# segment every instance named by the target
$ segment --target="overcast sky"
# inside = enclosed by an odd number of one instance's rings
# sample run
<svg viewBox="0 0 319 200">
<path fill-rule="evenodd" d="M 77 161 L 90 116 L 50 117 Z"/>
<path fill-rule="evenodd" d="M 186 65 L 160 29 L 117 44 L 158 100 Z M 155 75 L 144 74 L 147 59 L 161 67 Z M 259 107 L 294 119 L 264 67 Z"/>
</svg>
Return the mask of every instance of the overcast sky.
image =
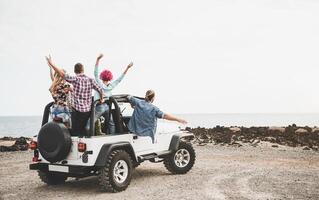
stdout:
<svg viewBox="0 0 319 200">
<path fill-rule="evenodd" d="M 181 1 L 169 0 L 154 1 L 148 0 L 110 0 L 106 1 L 82 0 L 65 1 L 31 0 L 20 1 L 16 0 L 0 0 L 0 115 L 41 115 L 44 106 L 52 99 L 48 90 L 50 84 L 49 69 L 43 56 L 51 53 L 54 63 L 72 73 L 75 62 L 82 62 L 85 66 L 85 71 L 89 76 L 93 75 L 95 58 L 101 51 L 105 56 L 101 63 L 101 69 L 106 67 L 111 70 L 116 77 L 120 75 L 129 62 L 133 61 L 134 65 L 120 85 L 114 90 L 114 94 L 126 93 L 143 96 L 146 90 L 153 89 L 157 92 L 156 105 L 166 112 L 177 113 L 319 113 L 319 0 L 269 0 L 257 1 L 215 0 Z"/>
</svg>

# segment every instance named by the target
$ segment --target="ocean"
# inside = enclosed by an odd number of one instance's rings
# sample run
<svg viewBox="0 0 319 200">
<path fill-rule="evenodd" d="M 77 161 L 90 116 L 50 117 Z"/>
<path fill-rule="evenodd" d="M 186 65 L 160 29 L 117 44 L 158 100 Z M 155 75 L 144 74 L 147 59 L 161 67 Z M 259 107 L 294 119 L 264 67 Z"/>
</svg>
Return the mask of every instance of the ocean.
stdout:
<svg viewBox="0 0 319 200">
<path fill-rule="evenodd" d="M 248 127 L 253 126 L 285 126 L 290 125 L 294 123 L 300 126 L 319 126 L 319 114 L 183 114 L 181 115 L 176 115 L 185 119 L 189 122 L 186 126 L 195 127 L 199 126 L 208 128 L 213 127 L 217 125 L 224 126 L 244 126 Z M 17 137 L 21 136 L 30 137 L 37 134 L 39 130 L 41 125 L 42 117 L 38 116 L 31 116 L 23 117 L 21 116 L 17 117 L 12 116 L 8 117 L 0 117 L 0 137 L 7 136 Z"/>
</svg>

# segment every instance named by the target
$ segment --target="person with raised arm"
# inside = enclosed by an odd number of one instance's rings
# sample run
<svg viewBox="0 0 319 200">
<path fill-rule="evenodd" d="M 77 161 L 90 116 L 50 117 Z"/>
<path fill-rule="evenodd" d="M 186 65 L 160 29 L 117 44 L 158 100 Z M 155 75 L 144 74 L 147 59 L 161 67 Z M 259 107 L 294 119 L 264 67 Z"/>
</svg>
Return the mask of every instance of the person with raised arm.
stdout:
<svg viewBox="0 0 319 200">
<path fill-rule="evenodd" d="M 99 84 L 103 91 L 104 97 L 108 98 L 107 99 L 111 96 L 112 96 L 112 90 L 121 82 L 128 71 L 133 65 L 133 63 L 132 62 L 128 64 L 124 71 L 116 80 L 112 81 L 113 77 L 113 75 L 111 71 L 107 69 L 104 69 L 99 75 L 99 63 L 103 56 L 103 54 L 100 54 L 97 58 L 96 60 L 94 72 L 94 76 L 97 83 Z M 109 112 L 108 114 L 109 109 L 108 105 L 106 103 L 97 105 L 95 115 L 95 122 L 100 116 L 104 115 L 105 116 L 109 116 Z M 115 131 L 115 127 L 112 119 L 112 115 L 110 115 L 108 126 L 109 133 L 114 133 Z M 99 93 L 95 92 L 94 100 L 98 99 L 98 94 Z M 103 132 L 106 133 L 107 131 L 107 126 L 104 126 L 104 128 Z"/>
<path fill-rule="evenodd" d="M 131 132 L 136 134 L 140 136 L 148 136 L 152 138 L 154 144 L 156 130 L 157 128 L 157 118 L 164 119 L 171 121 L 175 121 L 184 124 L 188 124 L 186 123 L 188 122 L 183 119 L 178 118 L 172 115 L 162 112 L 160 109 L 153 105 L 153 104 L 155 97 L 155 92 L 152 90 L 148 90 L 145 96 L 145 100 L 143 100 L 130 96 L 127 97 L 130 103 L 134 109 L 133 114 L 129 122 L 128 127 L 130 131 Z"/>
<path fill-rule="evenodd" d="M 50 115 L 53 121 L 59 122 L 63 122 L 67 127 L 70 127 L 70 117 L 71 119 L 70 112 L 70 107 L 69 98 L 71 89 L 71 85 L 64 80 L 63 77 L 61 77 L 59 73 L 55 72 L 54 73 L 51 67 L 50 68 L 50 77 L 52 82 L 50 87 L 49 90 L 54 100 L 53 104 L 50 108 Z"/>
<path fill-rule="evenodd" d="M 54 64 L 53 64 L 51 56 L 47 56 L 46 59 L 48 64 L 51 68 L 68 82 L 73 85 L 72 100 L 72 112 L 71 116 L 72 124 L 72 135 L 78 135 L 80 138 L 86 135 L 85 127 L 90 116 L 91 107 L 92 101 L 92 91 L 93 89 L 99 92 L 100 98 L 100 102 L 102 103 L 104 102 L 102 89 L 97 82 L 93 79 L 89 77 L 84 74 L 84 66 L 80 63 L 75 64 L 74 69 L 75 77 L 74 75 L 70 75 Z"/>
</svg>

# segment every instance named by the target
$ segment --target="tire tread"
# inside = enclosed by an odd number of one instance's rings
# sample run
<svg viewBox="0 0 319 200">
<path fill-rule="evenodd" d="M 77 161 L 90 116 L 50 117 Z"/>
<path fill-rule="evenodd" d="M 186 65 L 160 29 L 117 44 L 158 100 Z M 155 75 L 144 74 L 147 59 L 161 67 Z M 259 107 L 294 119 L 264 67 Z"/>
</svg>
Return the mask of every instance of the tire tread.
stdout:
<svg viewBox="0 0 319 200">
<path fill-rule="evenodd" d="M 175 151 L 166 158 L 164 160 L 164 165 L 167 170 L 173 174 L 185 174 L 189 171 L 190 171 L 194 164 L 196 159 L 196 156 L 195 151 L 192 145 L 189 143 L 182 141 L 180 141 L 178 150 L 179 149 L 184 148 L 188 150 L 190 154 L 191 158 L 190 157 L 190 162 L 187 166 L 187 167 L 181 169 L 177 167 L 176 166 L 174 160 L 174 156 L 176 152 L 177 151 Z"/>
<path fill-rule="evenodd" d="M 106 164 L 101 170 L 99 175 L 98 178 L 99 185 L 101 190 L 105 192 L 113 192 L 111 193 L 119 192 L 124 190 L 129 186 L 130 182 L 129 180 L 128 184 L 124 187 L 116 189 L 111 180 L 112 176 L 111 178 L 110 174 L 112 163 L 113 158 L 118 154 L 125 152 L 127 155 L 130 161 L 132 162 L 132 160 L 130 156 L 126 151 L 122 150 L 115 150 L 108 156 Z"/>
</svg>

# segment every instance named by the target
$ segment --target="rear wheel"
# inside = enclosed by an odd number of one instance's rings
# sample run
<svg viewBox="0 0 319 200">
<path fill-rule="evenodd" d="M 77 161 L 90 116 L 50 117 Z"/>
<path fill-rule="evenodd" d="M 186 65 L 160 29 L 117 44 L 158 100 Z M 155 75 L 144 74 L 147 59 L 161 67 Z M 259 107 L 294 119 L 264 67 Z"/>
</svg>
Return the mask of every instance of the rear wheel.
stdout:
<svg viewBox="0 0 319 200">
<path fill-rule="evenodd" d="M 174 152 L 164 159 L 164 164 L 167 170 L 174 174 L 184 174 L 191 170 L 195 162 L 195 158 L 196 158 L 195 152 L 191 144 L 186 142 L 180 141 L 178 149 Z"/>
<path fill-rule="evenodd" d="M 62 174 L 51 172 L 46 172 L 38 171 L 38 174 L 42 182 L 43 182 L 49 185 L 56 185 L 64 183 L 67 179 L 67 176 L 66 176 Z"/>
<path fill-rule="evenodd" d="M 102 191 L 113 192 L 118 192 L 122 191 L 126 189 L 130 183 L 132 174 L 132 169 L 133 167 L 131 158 L 127 152 L 123 150 L 115 150 L 108 156 L 106 165 L 101 169 L 100 168 L 99 178 L 98 176 L 99 184 L 100 186 Z"/>
</svg>

